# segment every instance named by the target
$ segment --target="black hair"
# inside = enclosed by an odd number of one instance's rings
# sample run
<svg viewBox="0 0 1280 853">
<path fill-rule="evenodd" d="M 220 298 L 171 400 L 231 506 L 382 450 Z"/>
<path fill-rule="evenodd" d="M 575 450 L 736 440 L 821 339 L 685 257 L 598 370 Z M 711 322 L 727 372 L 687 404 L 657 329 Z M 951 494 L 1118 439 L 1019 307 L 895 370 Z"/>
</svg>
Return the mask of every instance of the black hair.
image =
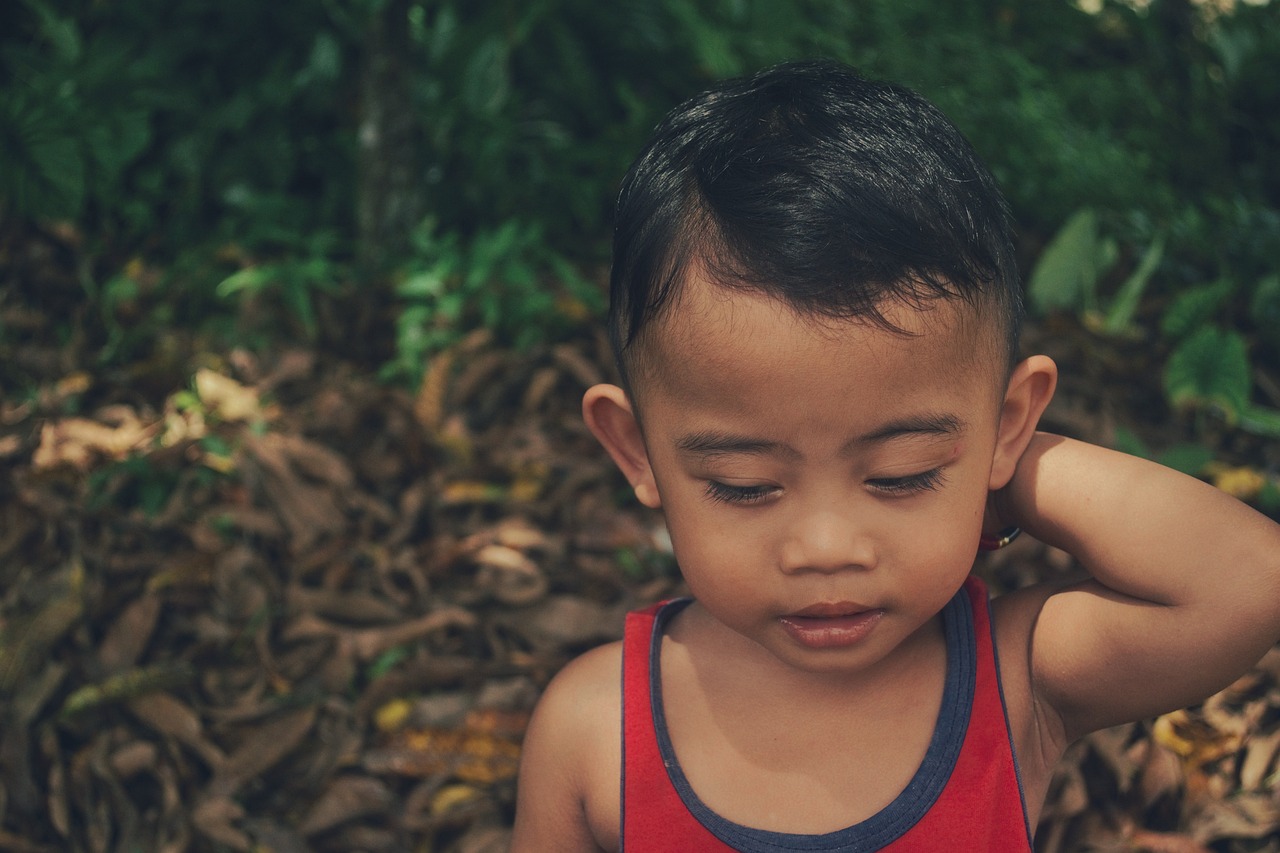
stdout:
<svg viewBox="0 0 1280 853">
<path fill-rule="evenodd" d="M 630 382 L 631 348 L 646 327 L 674 301 L 693 261 L 718 284 L 761 291 L 812 317 L 863 318 L 897 332 L 878 307 L 892 298 L 919 306 L 934 298 L 959 298 L 978 307 L 993 308 L 1004 327 L 1003 346 L 1011 365 L 1016 355 L 1022 308 L 1007 207 L 996 183 L 962 134 L 929 101 L 902 86 L 865 79 L 848 67 L 828 60 L 780 64 L 751 77 L 725 81 L 680 105 L 663 120 L 624 178 L 617 204 L 609 318 L 610 339 L 624 382 Z"/>
</svg>

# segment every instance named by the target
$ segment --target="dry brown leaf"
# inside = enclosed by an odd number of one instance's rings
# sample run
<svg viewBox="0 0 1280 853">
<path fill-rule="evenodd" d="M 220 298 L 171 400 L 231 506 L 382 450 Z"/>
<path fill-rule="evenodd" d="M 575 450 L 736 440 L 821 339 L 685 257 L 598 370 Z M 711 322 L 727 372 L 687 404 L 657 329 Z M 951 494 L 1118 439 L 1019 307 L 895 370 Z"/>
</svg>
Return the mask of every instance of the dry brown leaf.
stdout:
<svg viewBox="0 0 1280 853">
<path fill-rule="evenodd" d="M 549 597 L 533 606 L 499 618 L 503 623 L 539 648 L 573 648 L 620 637 L 625 611 L 622 605 L 608 606 L 572 595 L 558 595 Z"/>
<path fill-rule="evenodd" d="M 247 782 L 273 767 L 301 744 L 314 725 L 317 713 L 313 707 L 282 714 L 274 719 L 251 727 L 245 738 L 217 769 L 208 791 L 213 797 L 229 796 Z"/>
<path fill-rule="evenodd" d="M 511 841 L 511 831 L 500 827 L 486 826 L 472 827 L 457 843 L 455 853 L 508 853 Z"/>
<path fill-rule="evenodd" d="M 1089 807 L 1089 801 L 1086 783 L 1077 763 L 1069 758 L 1060 763 L 1050 784 L 1050 793 L 1041 815 L 1041 820 L 1071 818 L 1084 812 Z"/>
<path fill-rule="evenodd" d="M 342 591 L 307 587 L 293 583 L 286 592 L 286 602 L 295 610 L 315 613 L 325 618 L 351 623 L 388 623 L 403 618 L 403 612 L 393 604 L 378 596 L 361 591 Z"/>
<path fill-rule="evenodd" d="M 125 744 L 112 751 L 108 758 L 108 764 L 112 772 L 122 779 L 127 780 L 146 770 L 153 768 L 156 764 L 159 757 L 159 751 L 155 744 L 145 740 L 136 740 Z"/>
<path fill-rule="evenodd" d="M 102 421 L 79 418 L 69 418 L 45 423 L 41 430 L 41 439 L 32 459 L 32 467 L 37 470 L 45 470 L 64 465 L 83 471 L 87 470 L 101 457 L 113 460 L 123 459 L 134 451 L 144 448 L 158 433 L 158 424 L 144 423 L 133 410 L 123 406 L 112 406 L 98 414 Z"/>
<path fill-rule="evenodd" d="M 1131 724 L 1125 724 L 1090 733 L 1086 740 L 1093 753 L 1103 760 L 1115 779 L 1117 785 L 1122 792 L 1129 790 L 1138 772 L 1138 762 L 1130 749 L 1135 727 Z"/>
<path fill-rule="evenodd" d="M 549 585 L 547 578 L 535 562 L 520 551 L 505 545 L 491 544 L 481 548 L 474 558 L 480 567 L 476 580 L 477 587 L 488 591 L 497 600 L 510 605 L 519 606 L 531 604 L 545 595 Z"/>
<path fill-rule="evenodd" d="M 1192 821 L 1191 832 L 1200 842 L 1209 843 L 1228 838 L 1238 838 L 1253 839 L 1274 837 L 1280 824 L 1280 803 L 1271 794 L 1243 794 L 1208 802 Z"/>
<path fill-rule="evenodd" d="M 206 368 L 198 371 L 195 376 L 194 383 L 197 396 L 210 412 L 223 421 L 232 422 L 253 422 L 262 418 L 262 410 L 257 391 L 242 385 L 235 380 Z"/>
<path fill-rule="evenodd" d="M 553 356 L 556 362 L 562 366 L 576 379 L 583 389 L 602 383 L 606 381 L 597 364 L 584 356 L 579 348 L 566 344 L 562 344 L 553 347 Z"/>
<path fill-rule="evenodd" d="M 289 532 L 294 552 L 305 551 L 322 536 L 339 533 L 346 528 L 347 520 L 331 488 L 311 483 L 304 479 L 295 468 L 297 442 L 289 441 L 273 433 L 261 437 L 245 436 L 245 447 L 261 466 L 264 474 L 263 484 L 274 508 Z M 344 467 L 340 470 L 346 473 L 328 472 L 341 478 L 350 477 L 350 471 Z M 312 460 L 326 458 L 314 453 Z"/>
<path fill-rule="evenodd" d="M 490 734 L 504 739 L 515 740 L 522 738 L 528 726 L 531 714 L 527 711 L 504 710 L 493 708 L 471 708 L 465 716 L 464 726 L 467 730 L 479 733 Z"/>
<path fill-rule="evenodd" d="M 551 367 L 542 367 L 535 371 L 527 386 L 521 405 L 521 410 L 526 413 L 531 413 L 538 409 L 559 380 L 561 374 L 558 369 Z"/>
<path fill-rule="evenodd" d="M 250 851 L 253 846 L 252 839 L 233 824 L 245 817 L 245 810 L 227 796 L 211 796 L 197 803 L 192 812 L 191 819 L 193 824 L 199 832 L 211 839 L 239 851 Z"/>
<path fill-rule="evenodd" d="M 477 617 L 471 612 L 458 607 L 446 607 L 414 620 L 383 629 L 364 629 L 352 633 L 352 646 L 358 658 L 363 661 L 369 661 L 391 648 L 414 641 L 447 628 L 471 628 L 477 625 Z"/>
<path fill-rule="evenodd" d="M 1144 806 L 1149 806 L 1161 797 L 1174 793 L 1181 787 L 1183 780 L 1182 766 L 1177 756 L 1161 746 L 1151 741 L 1146 741 L 1146 754 L 1142 761 L 1137 783 L 1138 793 Z"/>
<path fill-rule="evenodd" d="M 1133 847 L 1146 853 L 1214 853 L 1190 837 L 1183 834 L 1154 832 L 1149 830 L 1139 829 L 1130 836 L 1129 840 Z"/>
<path fill-rule="evenodd" d="M 552 540 L 546 532 L 534 526 L 524 519 L 517 517 L 511 517 L 505 519 L 498 524 L 493 533 L 496 542 L 505 546 L 523 551 L 538 550 L 545 550 L 552 547 Z"/>
<path fill-rule="evenodd" d="M 56 853 L 55 848 L 49 847 L 29 841 L 0 828 L 0 851 L 7 853 Z"/>
<path fill-rule="evenodd" d="M 445 399 L 449 376 L 456 358 L 456 350 L 450 349 L 436 355 L 429 360 L 413 406 L 414 419 L 430 434 L 435 435 L 443 422 L 445 411 Z"/>
<path fill-rule="evenodd" d="M 1276 765 L 1277 757 L 1280 753 L 1280 728 L 1268 734 L 1251 737 L 1246 741 L 1244 749 L 1244 758 L 1240 771 L 1240 787 L 1246 791 L 1258 791 L 1262 789 L 1269 775 Z"/>
<path fill-rule="evenodd" d="M 225 763 L 226 757 L 218 747 L 205 738 L 203 724 L 198 714 L 189 706 L 167 693 L 158 692 L 137 697 L 128 704 L 133 714 L 146 725 L 161 734 L 166 735 L 187 746 L 203 759 L 208 766 L 215 771 Z"/>
<path fill-rule="evenodd" d="M 48 814 L 54 830 L 65 839 L 70 837 L 72 820 L 66 769 L 62 761 L 54 760 L 50 765 L 46 793 Z M 52 753 L 56 757 L 56 747 L 50 750 L 49 736 L 45 734 L 45 750 L 47 754 Z"/>
<path fill-rule="evenodd" d="M 161 607 L 161 601 L 158 596 L 145 593 L 127 604 L 108 628 L 97 648 L 98 661 L 106 672 L 115 672 L 134 666 L 141 658 L 154 632 Z"/>
<path fill-rule="evenodd" d="M 84 610 L 85 567 L 81 559 L 74 557 L 60 575 L 59 582 L 49 585 L 47 598 L 35 613 L 14 618 L 0 629 L 0 693 L 10 694 L 34 670 L 45 663 L 45 656 L 54 644 L 82 618 Z"/>
<path fill-rule="evenodd" d="M 373 777 L 345 775 L 332 780 L 304 817 L 298 827 L 302 834 L 308 836 L 317 834 L 354 819 L 387 813 L 395 806 L 396 798 L 393 792 L 381 781 Z"/>
<path fill-rule="evenodd" d="M 286 453 L 293 468 L 311 478 L 339 489 L 348 489 L 354 485 L 355 478 L 351 467 L 343 457 L 324 445 L 297 435 L 271 433 L 271 441 L 277 445 Z"/>
</svg>

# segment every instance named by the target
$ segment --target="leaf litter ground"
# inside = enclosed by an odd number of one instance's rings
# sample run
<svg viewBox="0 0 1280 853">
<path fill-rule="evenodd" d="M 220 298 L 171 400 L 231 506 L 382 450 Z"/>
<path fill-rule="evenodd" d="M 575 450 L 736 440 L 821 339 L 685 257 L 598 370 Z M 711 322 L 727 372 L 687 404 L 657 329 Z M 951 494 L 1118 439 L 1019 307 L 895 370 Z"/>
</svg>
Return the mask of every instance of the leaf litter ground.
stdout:
<svg viewBox="0 0 1280 853">
<path fill-rule="evenodd" d="M 507 352 L 477 332 L 434 361 L 416 397 L 378 384 L 365 369 L 303 349 L 194 354 L 170 383 L 98 376 L 73 345 L 42 343 L 59 318 L 13 288 L 0 306 L 11 339 L 3 355 L 33 391 L 0 402 L 0 851 L 117 850 L 425 851 L 482 853 L 507 849 L 520 740 L 540 688 L 572 656 L 619 635 L 625 610 L 681 591 L 659 517 L 638 508 L 579 420 L 580 392 L 607 375 L 608 349 L 598 334 L 522 353 Z M 1254 670 L 1199 707 L 1097 733 L 1072 747 L 1059 769 L 1036 836 L 1041 852 L 1142 850 L 1173 853 L 1280 851 L 1280 651 L 1273 651 Z M 1065 380 L 1048 428 L 1106 443 L 1122 425 L 1154 442 L 1175 440 L 1140 354 L 1071 326 L 1033 328 L 1034 344 L 1083 371 Z M 978 566 L 997 590 L 1075 571 L 1069 556 L 1024 539 Z M 1249 445 L 1232 450 L 1240 463 L 1274 466 L 1273 449 Z"/>
</svg>

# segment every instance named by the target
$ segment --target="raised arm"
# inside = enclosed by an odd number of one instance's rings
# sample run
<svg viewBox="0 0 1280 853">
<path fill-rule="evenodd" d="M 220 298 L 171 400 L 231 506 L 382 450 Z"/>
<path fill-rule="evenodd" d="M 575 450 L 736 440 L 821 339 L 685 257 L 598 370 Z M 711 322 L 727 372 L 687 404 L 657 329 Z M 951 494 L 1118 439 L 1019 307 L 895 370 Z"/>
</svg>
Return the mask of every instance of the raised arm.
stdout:
<svg viewBox="0 0 1280 853">
<path fill-rule="evenodd" d="M 1151 462 L 1065 438 L 1038 433 L 1020 459 L 1014 479 L 997 497 L 1000 515 L 1041 540 L 1073 554 L 1093 577 L 1046 598 L 1031 633 L 1030 660 L 1032 688 L 1041 704 L 1057 713 L 1066 742 L 1099 728 L 1193 704 L 1230 683 L 1257 661 L 1280 636 L 1280 526 L 1211 486 Z"/>
</svg>

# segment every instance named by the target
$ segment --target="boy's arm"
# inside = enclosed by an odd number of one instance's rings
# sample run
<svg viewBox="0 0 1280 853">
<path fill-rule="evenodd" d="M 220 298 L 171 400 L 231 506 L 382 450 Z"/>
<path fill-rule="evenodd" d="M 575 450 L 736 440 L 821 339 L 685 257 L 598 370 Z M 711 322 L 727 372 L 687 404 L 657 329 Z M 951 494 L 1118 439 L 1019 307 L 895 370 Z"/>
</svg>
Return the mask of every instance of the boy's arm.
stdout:
<svg viewBox="0 0 1280 853">
<path fill-rule="evenodd" d="M 1089 731 L 1195 703 L 1234 680 L 1280 638 L 1280 526 L 1235 499 L 1202 482 L 1147 461 L 1064 438 L 1038 433 L 1019 462 L 1013 481 L 995 498 L 1000 515 L 1039 539 L 1073 554 L 1093 577 L 1045 598 L 1031 633 L 1029 653 L 1031 685 L 1038 702 L 1057 713 L 1064 744 Z"/>
<path fill-rule="evenodd" d="M 536 708 L 524 739 L 517 785 L 517 804 L 511 853 L 542 853 L 548 851 L 571 853 L 598 853 L 603 849 L 596 839 L 601 834 L 616 836 L 616 826 L 610 826 L 608 803 L 589 814 L 588 803 L 591 793 L 618 801 L 621 775 L 621 743 L 620 654 L 615 644 L 594 650 L 570 663 L 548 686 Z"/>
</svg>

